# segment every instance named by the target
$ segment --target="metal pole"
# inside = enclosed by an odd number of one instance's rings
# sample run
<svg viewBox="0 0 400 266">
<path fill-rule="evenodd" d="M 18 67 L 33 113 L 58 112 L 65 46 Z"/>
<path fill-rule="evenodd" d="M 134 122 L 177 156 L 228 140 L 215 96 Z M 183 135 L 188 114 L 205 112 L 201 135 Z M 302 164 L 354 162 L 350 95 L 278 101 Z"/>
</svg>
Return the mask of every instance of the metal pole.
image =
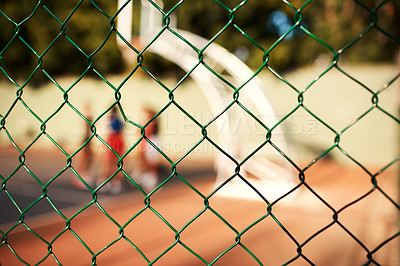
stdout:
<svg viewBox="0 0 400 266">
<path fill-rule="evenodd" d="M 400 118 L 400 81 L 399 83 L 396 97 L 397 111 L 397 117 Z M 399 202 L 400 204 L 400 167 L 399 165 L 398 174 L 398 189 L 397 202 Z M 396 59 L 399 70 L 400 68 L 400 49 L 397 53 Z M 397 144 L 400 152 L 400 132 L 398 132 L 398 142 Z M 399 258 L 400 256 L 400 237 L 399 237 L 397 242 L 398 244 Z M 400 210 L 398 213 L 398 223 L 400 229 Z"/>
<path fill-rule="evenodd" d="M 132 40 L 132 15 L 133 11 L 132 6 L 132 1 L 129 1 L 129 2 L 125 7 L 124 5 L 127 1 L 128 0 L 118 0 L 118 7 L 119 9 L 123 7 L 123 5 L 124 7 L 118 16 L 117 27 L 118 32 L 129 42 Z M 122 46 L 126 46 L 123 40 L 117 36 L 117 41 L 118 45 Z"/>
</svg>

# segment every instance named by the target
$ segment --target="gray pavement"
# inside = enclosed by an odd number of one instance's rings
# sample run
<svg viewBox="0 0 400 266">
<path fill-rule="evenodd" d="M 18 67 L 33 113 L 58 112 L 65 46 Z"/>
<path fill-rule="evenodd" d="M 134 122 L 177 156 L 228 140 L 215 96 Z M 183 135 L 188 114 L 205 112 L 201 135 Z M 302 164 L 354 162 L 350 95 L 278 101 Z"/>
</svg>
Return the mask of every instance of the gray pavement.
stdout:
<svg viewBox="0 0 400 266">
<path fill-rule="evenodd" d="M 76 178 L 70 169 L 67 169 L 58 176 L 57 175 L 67 167 L 67 157 L 59 151 L 53 150 L 29 150 L 26 154 L 23 166 L 19 167 L 20 164 L 19 159 L 20 155 L 14 147 L 4 148 L 0 148 L 0 174 L 5 188 L 0 193 L 0 225 L 4 224 L 17 223 L 21 218 L 21 212 L 24 212 L 24 219 L 28 219 L 43 214 L 54 212 L 75 206 L 81 208 L 93 200 L 92 190 L 79 190 L 72 185 L 72 178 Z M 184 166 L 178 169 L 183 169 L 179 173 L 187 178 L 192 179 L 205 174 L 213 174 L 212 164 L 208 163 L 199 165 L 195 164 L 188 168 Z M 140 193 L 140 191 L 125 179 L 121 191 L 118 195 L 122 195 L 130 193 Z M 98 194 L 102 200 L 117 196 L 106 192 L 101 189 Z M 164 178 L 169 176 L 170 171 L 165 165 L 163 174 Z M 57 176 L 48 186 L 44 194 L 43 187 L 56 176 Z M 170 183 L 174 182 L 172 179 Z"/>
</svg>

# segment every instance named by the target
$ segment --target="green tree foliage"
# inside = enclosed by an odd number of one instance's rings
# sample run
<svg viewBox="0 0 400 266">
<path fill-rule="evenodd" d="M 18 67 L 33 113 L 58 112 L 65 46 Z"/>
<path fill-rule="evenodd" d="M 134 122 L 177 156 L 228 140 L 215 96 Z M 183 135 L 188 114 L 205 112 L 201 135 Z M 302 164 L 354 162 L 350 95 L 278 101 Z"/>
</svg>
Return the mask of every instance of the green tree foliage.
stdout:
<svg viewBox="0 0 400 266">
<path fill-rule="evenodd" d="M 400 1 L 360 0 L 356 1 L 316 0 L 308 2 L 297 0 L 290 1 L 232 0 L 199 0 L 169 1 L 165 0 L 163 10 L 167 14 L 172 8 L 178 22 L 178 28 L 188 30 L 210 40 L 218 35 L 215 41 L 236 55 L 253 68 L 259 68 L 267 57 L 270 66 L 279 71 L 289 69 L 311 63 L 322 53 L 333 59 L 334 51 L 341 53 L 340 59 L 355 62 L 378 61 L 393 61 L 399 45 L 400 33 Z M 117 11 L 117 0 L 108 1 L 92 0 L 65 0 L 61 1 L 43 0 L 38 6 L 35 0 L 2 0 L 0 4 L 0 56 L 0 65 L 10 77 L 25 80 L 34 72 L 33 80 L 47 80 L 44 73 L 55 74 L 68 74 L 80 75 L 85 72 L 92 75 L 95 70 L 102 73 L 117 72 L 123 70 L 121 54 L 116 43 L 115 33 L 112 29 L 113 22 L 112 18 Z M 161 63 L 159 58 L 146 53 L 144 64 L 159 73 L 170 72 L 165 70 L 171 68 L 171 64 Z M 134 33 L 139 34 L 140 0 L 133 0 L 134 12 Z M 315 37 L 330 45 L 330 49 L 316 41 Z M 352 41 L 357 38 L 362 38 L 353 45 Z M 292 27 L 298 21 L 297 27 Z M 314 39 L 308 32 L 314 34 Z M 291 6 L 284 2 L 290 2 Z"/>
<path fill-rule="evenodd" d="M 301 6 L 307 1 L 289 1 L 293 6 L 286 5 L 281 1 L 224 1 L 185 1 L 175 10 L 178 17 L 178 26 L 196 33 L 211 40 L 230 20 L 231 22 L 228 27 L 215 41 L 236 54 L 244 54 L 242 59 L 252 67 L 259 67 L 262 63 L 263 55 L 268 51 L 269 65 L 276 69 L 285 70 L 311 63 L 323 53 L 333 58 L 334 52 L 314 39 L 306 32 L 311 32 L 315 37 L 330 45 L 334 50 L 341 53 L 340 59 L 354 62 L 393 61 L 399 45 L 400 33 L 400 25 L 398 21 L 400 14 L 400 1 L 378 1 L 374 0 L 344 1 L 331 0 L 319 1 L 311 1 L 307 5 Z M 295 25 L 297 21 L 302 22 L 275 47 L 274 44 Z M 238 28 L 263 47 L 262 50 L 244 37 Z M 362 36 L 361 40 L 352 46 L 352 40 Z M 377 24 L 370 31 L 366 30 L 371 27 L 373 22 Z M 297 9 L 301 11 L 300 15 L 296 13 Z M 173 8 L 172 4 L 166 8 Z"/>
<path fill-rule="evenodd" d="M 2 30 L 0 32 L 0 50 L 2 57 L 1 66 L 11 78 L 26 80 L 33 74 L 32 82 L 47 80 L 44 73 L 55 74 L 69 74 L 80 75 L 86 71 L 89 75 L 94 74 L 93 69 L 100 72 L 114 72 L 122 69 L 120 52 L 116 44 L 115 32 L 108 36 L 111 29 L 110 19 L 104 14 L 112 14 L 116 12 L 117 5 L 115 1 L 103 1 L 99 7 L 94 2 L 88 1 L 66 0 L 60 1 L 44 0 L 38 6 L 36 1 L 28 0 L 3 0 L 0 6 L 0 22 Z"/>
</svg>

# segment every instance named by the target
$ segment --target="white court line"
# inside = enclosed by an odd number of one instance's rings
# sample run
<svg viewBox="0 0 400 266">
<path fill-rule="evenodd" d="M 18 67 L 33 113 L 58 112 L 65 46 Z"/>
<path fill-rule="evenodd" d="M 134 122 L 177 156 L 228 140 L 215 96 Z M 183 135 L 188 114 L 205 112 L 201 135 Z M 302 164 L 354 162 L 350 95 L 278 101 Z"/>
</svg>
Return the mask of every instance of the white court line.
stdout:
<svg viewBox="0 0 400 266">
<path fill-rule="evenodd" d="M 57 213 L 53 212 L 45 212 L 47 213 L 38 214 L 29 218 L 28 226 L 34 230 L 45 227 L 54 226 L 57 224 L 65 224 L 65 222 Z M 106 208 L 110 208 L 112 206 L 114 209 L 125 208 L 131 204 L 132 193 L 123 193 L 119 195 L 113 195 L 101 194 L 102 198 L 102 206 Z M 83 206 L 85 205 L 82 201 L 77 204 L 72 205 L 61 209 L 60 210 L 65 216 L 70 217 L 77 211 L 75 207 Z M 98 209 L 92 209 L 88 208 L 84 212 L 79 214 L 79 218 L 85 219 L 98 213 Z M 25 233 L 27 229 L 23 226 L 19 226 L 12 230 L 12 234 L 16 234 Z M 1 224 L 1 228 L 7 230 L 15 225 L 17 221 L 13 222 L 9 222 Z"/>
<path fill-rule="evenodd" d="M 90 192 L 88 191 L 74 189 L 73 187 L 67 188 L 56 186 L 51 186 L 51 185 L 47 188 L 50 192 L 48 196 L 51 200 L 70 204 L 74 205 L 79 204 L 84 204 L 87 198 L 90 197 Z M 31 182 L 13 180 L 7 183 L 6 188 L 10 190 L 12 195 L 22 196 L 36 198 L 40 197 L 41 194 L 37 193 L 40 186 L 39 184 Z M 104 194 L 104 197 L 109 195 Z"/>
</svg>

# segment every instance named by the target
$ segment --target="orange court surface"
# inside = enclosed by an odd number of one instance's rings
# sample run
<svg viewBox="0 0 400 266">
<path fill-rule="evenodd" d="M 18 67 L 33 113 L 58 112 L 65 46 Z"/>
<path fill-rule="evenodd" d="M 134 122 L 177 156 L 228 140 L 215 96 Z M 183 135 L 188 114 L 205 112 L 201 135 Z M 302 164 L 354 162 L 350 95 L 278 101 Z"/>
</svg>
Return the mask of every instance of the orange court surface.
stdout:
<svg viewBox="0 0 400 266">
<path fill-rule="evenodd" d="M 368 262 L 367 253 L 372 253 L 370 259 L 382 265 L 399 265 L 399 250 L 397 238 L 386 241 L 398 233 L 397 209 L 371 182 L 371 177 L 359 168 L 343 166 L 331 160 L 319 161 L 305 171 L 305 183 L 299 187 L 296 194 L 285 197 L 273 204 L 271 210 L 264 201 L 220 196 L 216 193 L 209 198 L 205 199 L 215 188 L 215 175 L 205 174 L 187 180 L 195 190 L 176 177 L 173 182 L 169 182 L 151 195 L 149 201 L 137 189 L 113 196 L 97 193 L 97 202 L 104 212 L 95 204 L 80 212 L 81 208 L 92 200 L 91 192 L 84 202 L 60 210 L 67 219 L 73 218 L 68 222 L 54 211 L 24 219 L 25 224 L 51 245 L 50 246 L 20 224 L 8 233 L 6 240 L 16 254 L 30 265 L 35 265 L 47 256 L 40 265 L 57 265 L 54 254 L 60 265 L 108 265 L 146 265 L 150 264 L 183 266 L 190 265 L 281 265 L 292 260 L 291 265 L 347 265 L 361 265 Z M 396 171 L 390 169 L 377 176 L 378 186 L 393 199 L 397 200 L 398 185 Z M 0 266 L 24 265 L 6 244 L 0 247 Z M 0 226 L 4 233 L 17 223 L 10 222 Z"/>
</svg>

